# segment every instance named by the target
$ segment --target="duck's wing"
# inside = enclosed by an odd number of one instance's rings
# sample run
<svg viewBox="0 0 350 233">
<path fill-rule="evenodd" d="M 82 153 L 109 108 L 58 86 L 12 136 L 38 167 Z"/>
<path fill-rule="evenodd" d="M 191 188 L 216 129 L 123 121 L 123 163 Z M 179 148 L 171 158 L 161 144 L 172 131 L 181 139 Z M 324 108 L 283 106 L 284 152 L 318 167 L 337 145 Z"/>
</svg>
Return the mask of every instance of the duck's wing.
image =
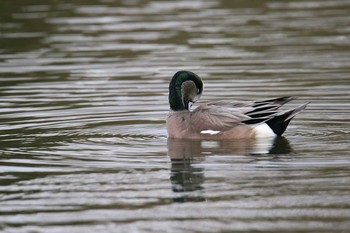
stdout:
<svg viewBox="0 0 350 233">
<path fill-rule="evenodd" d="M 280 107 L 294 99 L 294 97 L 286 96 L 288 97 L 281 97 L 277 98 L 258 101 L 253 102 L 252 104 L 253 110 L 246 113 L 251 119 L 244 121 L 244 123 L 249 124 L 255 124 L 259 123 L 264 122 L 271 119 L 280 113 L 278 111 Z"/>
<path fill-rule="evenodd" d="M 256 124 L 268 121 L 278 115 L 278 109 L 283 105 L 293 99 L 292 97 L 281 97 L 279 98 L 269 99 L 265 100 L 250 102 L 227 102 L 223 101 L 219 102 L 211 102 L 200 106 L 195 109 L 191 114 L 191 123 L 190 125 L 200 131 L 205 130 L 216 130 L 221 131 L 229 129 L 238 125 L 245 124 Z"/>
<path fill-rule="evenodd" d="M 293 97 L 287 96 L 285 97 L 281 97 L 277 98 L 269 99 L 254 101 L 237 101 L 233 102 L 229 101 L 225 101 L 211 102 L 207 103 L 207 105 L 215 105 L 231 107 L 253 107 L 255 111 L 259 111 L 271 109 L 277 109 L 283 105 L 293 100 L 295 98 Z"/>
<path fill-rule="evenodd" d="M 251 119 L 246 113 L 254 109 L 250 107 L 231 107 L 219 105 L 211 104 L 205 104 L 199 106 L 191 113 L 190 124 L 193 129 L 197 131 L 208 130 L 213 130 L 224 131 L 234 127 L 240 124 L 244 121 Z"/>
</svg>

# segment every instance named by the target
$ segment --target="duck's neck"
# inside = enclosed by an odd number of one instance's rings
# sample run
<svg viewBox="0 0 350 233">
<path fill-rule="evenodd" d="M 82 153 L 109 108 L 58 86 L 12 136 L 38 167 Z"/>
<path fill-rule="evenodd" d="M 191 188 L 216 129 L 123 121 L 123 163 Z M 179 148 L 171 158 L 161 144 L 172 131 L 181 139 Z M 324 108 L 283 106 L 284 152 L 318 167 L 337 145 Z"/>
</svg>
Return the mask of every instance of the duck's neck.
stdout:
<svg viewBox="0 0 350 233">
<path fill-rule="evenodd" d="M 189 109 L 188 102 L 185 106 L 184 95 L 185 94 L 189 94 L 186 92 L 190 92 L 192 91 L 196 92 L 195 95 L 200 95 L 202 92 L 203 88 L 203 84 L 199 77 L 195 74 L 193 72 L 187 71 L 178 71 L 173 77 L 170 83 L 169 88 L 169 102 L 171 110 L 176 111 L 189 111 L 188 107 Z M 187 86 L 186 90 L 185 91 L 183 86 L 185 82 L 189 81 L 193 82 L 191 87 L 187 82 Z M 186 97 L 186 102 L 187 102 L 192 99 Z M 182 93 L 185 92 L 187 93 Z"/>
<path fill-rule="evenodd" d="M 182 111 L 186 110 L 182 98 L 182 81 L 180 80 L 176 80 L 175 82 L 171 82 L 169 88 L 169 101 L 170 109 L 173 111 Z"/>
</svg>

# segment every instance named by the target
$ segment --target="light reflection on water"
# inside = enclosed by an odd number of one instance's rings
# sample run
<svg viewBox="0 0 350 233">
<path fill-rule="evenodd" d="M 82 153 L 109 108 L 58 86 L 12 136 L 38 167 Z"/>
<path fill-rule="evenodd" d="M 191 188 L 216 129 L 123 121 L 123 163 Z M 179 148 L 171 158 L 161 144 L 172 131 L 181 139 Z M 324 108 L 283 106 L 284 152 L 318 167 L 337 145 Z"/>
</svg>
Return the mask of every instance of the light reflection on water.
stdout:
<svg viewBox="0 0 350 233">
<path fill-rule="evenodd" d="M 4 1 L 1 8 L 0 35 L 0 179 L 0 230 L 4 232 L 183 232 L 252 231 L 279 232 L 283 231 L 306 232 L 346 232 L 350 227 L 349 125 L 350 101 L 349 84 L 350 6 L 347 1 L 262 1 L 255 2 L 235 1 L 138 1 L 128 2 L 90 1 L 72 3 L 63 1 L 49 3 L 40 0 L 35 4 L 18 1 Z M 293 120 L 284 137 L 269 141 L 255 141 L 219 142 L 166 140 L 165 117 L 168 111 L 167 96 L 168 82 L 173 73 L 181 69 L 196 71 L 203 79 L 205 86 L 202 100 L 258 99 L 289 95 L 300 97 L 290 107 L 311 100 L 309 107 Z"/>
</svg>

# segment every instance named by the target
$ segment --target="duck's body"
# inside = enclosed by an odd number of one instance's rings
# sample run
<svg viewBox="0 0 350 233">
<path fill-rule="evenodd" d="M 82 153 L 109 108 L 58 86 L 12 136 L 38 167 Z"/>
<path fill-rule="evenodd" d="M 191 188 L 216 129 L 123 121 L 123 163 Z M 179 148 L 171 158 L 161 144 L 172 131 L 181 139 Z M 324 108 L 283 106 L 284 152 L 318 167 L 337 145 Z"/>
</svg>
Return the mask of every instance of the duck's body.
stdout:
<svg viewBox="0 0 350 233">
<path fill-rule="evenodd" d="M 205 120 L 197 121 L 198 114 L 191 112 L 190 113 L 182 111 L 183 112 L 169 112 L 167 119 L 167 123 L 168 137 L 173 138 L 180 138 L 203 139 L 209 140 L 228 139 L 235 139 L 254 138 L 255 136 L 254 128 L 244 125 L 240 125 L 232 126 L 232 128 L 224 129 L 220 130 L 220 127 L 206 127 L 205 124 L 200 124 L 200 122 L 205 122 Z M 204 117 L 199 116 L 200 119 Z"/>
<path fill-rule="evenodd" d="M 195 110 L 191 111 L 191 105 L 199 99 L 203 90 L 203 84 L 200 78 L 194 73 L 187 71 L 179 71 L 173 77 L 169 86 L 169 102 L 171 110 L 168 115 L 166 123 L 167 125 L 168 137 L 172 138 L 217 140 L 244 139 L 260 137 L 268 137 L 276 135 L 282 135 L 291 120 L 295 115 L 306 107 L 306 104 L 294 109 L 283 112 L 278 112 L 278 109 L 284 104 L 292 100 L 292 97 L 284 97 L 260 101 L 250 102 L 240 102 L 236 103 L 226 102 L 209 103 L 198 106 Z"/>
</svg>

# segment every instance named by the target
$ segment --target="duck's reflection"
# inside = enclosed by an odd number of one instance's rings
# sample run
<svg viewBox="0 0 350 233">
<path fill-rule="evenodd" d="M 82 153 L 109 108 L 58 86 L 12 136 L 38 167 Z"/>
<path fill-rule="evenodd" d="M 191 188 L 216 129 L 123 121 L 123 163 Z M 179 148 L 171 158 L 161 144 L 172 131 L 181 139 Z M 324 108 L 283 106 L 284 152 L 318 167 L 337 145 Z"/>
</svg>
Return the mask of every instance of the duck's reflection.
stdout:
<svg viewBox="0 0 350 233">
<path fill-rule="evenodd" d="M 190 158 L 185 158 L 181 159 L 172 159 L 171 174 L 170 178 L 173 192 L 177 193 L 173 200 L 176 202 L 203 201 L 205 200 L 203 196 L 204 189 L 202 185 L 203 185 L 204 181 L 204 169 L 194 165 L 198 162 L 194 159 Z"/>
<path fill-rule="evenodd" d="M 174 200 L 175 202 L 204 201 L 204 190 L 203 186 L 205 178 L 204 173 L 204 168 L 200 165 L 205 159 L 207 155 L 244 155 L 277 154 L 285 154 L 290 153 L 293 151 L 287 139 L 282 137 L 264 139 L 227 141 L 211 141 L 191 140 L 169 139 L 167 144 L 168 148 L 168 155 L 171 159 L 171 173 L 170 178 L 173 192 L 176 193 Z"/>
</svg>

